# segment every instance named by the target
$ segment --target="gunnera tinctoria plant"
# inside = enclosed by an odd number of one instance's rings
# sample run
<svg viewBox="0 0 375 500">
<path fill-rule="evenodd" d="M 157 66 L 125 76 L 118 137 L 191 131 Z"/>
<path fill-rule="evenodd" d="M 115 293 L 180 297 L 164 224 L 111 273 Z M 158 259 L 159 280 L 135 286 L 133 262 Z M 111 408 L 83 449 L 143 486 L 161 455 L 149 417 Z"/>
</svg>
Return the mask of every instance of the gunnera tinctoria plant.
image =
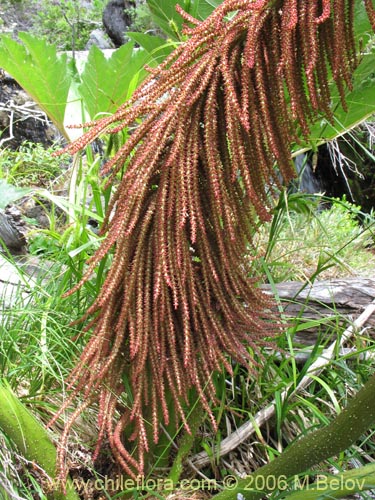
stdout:
<svg viewBox="0 0 375 500">
<path fill-rule="evenodd" d="M 288 182 L 295 174 L 290 152 L 291 144 L 309 135 L 309 124 L 322 116 L 332 121 L 329 79 L 333 78 L 345 107 L 344 90 L 351 87 L 351 75 L 358 62 L 353 32 L 354 0 L 225 0 L 205 21 L 199 22 L 179 9 L 188 24 L 184 32 L 188 37 L 159 67 L 150 70 L 150 76 L 114 115 L 89 124 L 91 130 L 66 149 L 74 154 L 103 133 L 116 133 L 124 128 L 138 124 L 125 144 L 104 167 L 110 185 L 125 165 L 126 171 L 112 200 L 101 233 L 107 237 L 91 259 L 85 276 L 70 293 L 81 287 L 104 256 L 113 248 L 114 256 L 103 287 L 84 317 L 92 335 L 69 379 L 70 394 L 56 418 L 80 395 L 80 404 L 66 424 L 60 443 L 59 466 L 61 479 L 66 476 L 65 451 L 70 430 L 74 422 L 91 403 L 99 402 L 99 437 L 94 457 L 98 454 L 104 438 L 108 439 L 114 455 L 126 473 L 133 477 L 144 472 L 146 454 L 153 442 L 158 443 L 160 424 L 175 418 L 189 430 L 186 415 L 189 390 L 195 390 L 214 427 L 215 420 L 210 403 L 216 396 L 211 374 L 223 366 L 231 372 L 228 356 L 252 368 L 252 354 L 281 329 L 269 319 L 270 301 L 257 289 L 254 279 L 249 277 L 250 263 L 246 252 L 257 221 L 267 221 L 271 216 L 266 186 L 279 183 L 274 167 L 276 163 L 284 180 Z M 132 404 L 127 406 L 120 398 L 125 391 L 124 375 L 130 382 Z M 374 27 L 375 14 L 372 2 L 368 0 L 364 4 Z"/>
</svg>

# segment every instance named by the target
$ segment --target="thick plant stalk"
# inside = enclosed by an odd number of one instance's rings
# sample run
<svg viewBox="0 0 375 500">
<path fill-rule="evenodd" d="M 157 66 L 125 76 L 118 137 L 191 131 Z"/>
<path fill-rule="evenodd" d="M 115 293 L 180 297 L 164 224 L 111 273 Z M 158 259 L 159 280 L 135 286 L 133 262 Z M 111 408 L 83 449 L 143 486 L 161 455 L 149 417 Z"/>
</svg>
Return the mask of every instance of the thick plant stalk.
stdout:
<svg viewBox="0 0 375 500">
<path fill-rule="evenodd" d="M 169 479 L 174 483 L 172 484 L 177 484 L 181 474 L 183 470 L 183 466 L 184 462 L 187 458 L 190 451 L 194 444 L 195 440 L 196 434 L 202 422 L 204 414 L 202 409 L 198 404 L 193 410 L 190 416 L 189 421 L 189 425 L 191 433 L 185 432 L 180 441 L 178 447 L 177 455 L 174 460 L 173 465 L 171 469 L 169 475 Z"/>
<path fill-rule="evenodd" d="M 256 492 L 248 491 L 249 484 L 255 484 L 254 479 L 259 476 L 278 478 L 291 477 L 305 471 L 309 468 L 341 452 L 351 445 L 375 423 L 375 375 L 373 375 L 359 392 L 352 399 L 345 409 L 327 426 L 311 433 L 299 440 L 272 462 L 260 468 L 245 479 L 239 479 L 236 489 L 225 490 L 212 498 L 216 500 L 236 500 L 239 492 L 248 500 L 257 500 L 269 491 Z"/>
<path fill-rule="evenodd" d="M 65 486 L 66 490 L 66 495 L 61 490 L 61 483 L 54 481 L 56 473 L 56 449 L 48 436 L 47 432 L 35 418 L 22 404 L 5 381 L 0 381 L 0 430 L 10 438 L 16 445 L 21 454 L 28 460 L 35 463 L 44 470 L 47 475 L 51 478 L 51 489 L 47 496 L 51 500 L 79 500 L 79 496 L 74 489 L 73 483 L 68 479 Z"/>
<path fill-rule="evenodd" d="M 319 481 L 309 486 L 308 490 L 304 489 L 287 495 L 288 500 L 316 500 L 323 498 L 341 498 L 375 488 L 375 463 L 371 463 L 362 467 L 347 471 L 343 473 L 332 476 L 325 476 L 320 478 Z"/>
</svg>

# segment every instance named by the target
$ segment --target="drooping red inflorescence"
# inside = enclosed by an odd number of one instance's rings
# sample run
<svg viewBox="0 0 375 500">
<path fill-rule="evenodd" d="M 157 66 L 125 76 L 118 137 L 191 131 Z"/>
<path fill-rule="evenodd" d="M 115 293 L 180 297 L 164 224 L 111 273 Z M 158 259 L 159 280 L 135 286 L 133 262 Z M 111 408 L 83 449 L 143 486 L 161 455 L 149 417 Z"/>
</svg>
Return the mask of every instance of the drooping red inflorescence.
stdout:
<svg viewBox="0 0 375 500">
<path fill-rule="evenodd" d="M 134 476 L 143 472 L 145 456 L 151 440 L 158 442 L 160 422 L 168 423 L 173 411 L 188 430 L 185 413 L 189 390 L 194 387 L 201 403 L 215 425 L 210 403 L 216 395 L 210 376 L 224 364 L 230 372 L 227 355 L 251 367 L 250 347 L 257 352 L 279 328 L 263 319 L 270 304 L 249 276 L 249 261 L 246 256 L 256 220 L 266 221 L 271 218 L 266 187 L 272 180 L 278 182 L 274 169 L 275 161 L 285 181 L 295 175 L 289 148 L 301 133 L 307 137 L 311 121 L 323 116 L 332 118 L 328 77 L 330 71 L 344 100 L 344 88 L 351 85 L 351 75 L 357 64 L 353 32 L 353 0 L 225 0 L 208 19 L 200 23 L 180 10 L 191 27 L 185 29 L 189 39 L 178 47 L 149 77 L 114 115 L 92 123 L 90 131 L 66 149 L 74 154 L 104 132 L 114 133 L 141 120 L 127 142 L 107 164 L 104 171 L 111 183 L 126 161 L 126 171 L 112 201 L 102 232 L 107 237 L 90 262 L 86 275 L 70 293 L 79 288 L 110 249 L 114 252 L 113 262 L 101 291 L 85 316 L 93 333 L 69 379 L 71 393 L 56 418 L 80 395 L 83 402 L 67 423 L 60 443 L 59 464 L 61 477 L 65 475 L 65 448 L 72 424 L 91 402 L 99 401 L 99 436 L 96 455 L 104 438 L 108 438 L 114 455 L 127 474 Z M 119 403 L 119 397 L 126 393 L 121 374 L 129 378 L 132 394 Z M 372 3 L 365 1 L 369 17 L 375 19 Z M 124 431 L 131 428 L 133 433 L 124 441 Z"/>
</svg>

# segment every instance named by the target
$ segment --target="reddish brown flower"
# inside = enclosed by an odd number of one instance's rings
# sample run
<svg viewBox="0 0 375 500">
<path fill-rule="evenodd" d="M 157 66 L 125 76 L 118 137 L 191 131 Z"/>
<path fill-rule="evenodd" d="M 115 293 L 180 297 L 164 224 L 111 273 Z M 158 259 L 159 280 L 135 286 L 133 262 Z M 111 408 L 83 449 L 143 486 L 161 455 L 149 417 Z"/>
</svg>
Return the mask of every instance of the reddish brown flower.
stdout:
<svg viewBox="0 0 375 500">
<path fill-rule="evenodd" d="M 104 171 L 111 183 L 126 161 L 127 168 L 113 200 L 102 231 L 107 237 L 90 262 L 86 275 L 70 293 L 78 289 L 89 277 L 94 268 L 112 248 L 115 255 L 104 285 L 86 315 L 92 335 L 69 379 L 70 396 L 57 416 L 81 393 L 83 402 L 66 425 L 60 444 L 59 465 L 61 476 L 65 474 L 65 447 L 73 421 L 94 401 L 99 401 L 99 439 L 95 455 L 99 452 L 102 440 L 107 436 L 115 457 L 130 476 L 143 472 L 145 456 L 151 441 L 158 442 L 160 422 L 168 423 L 173 411 L 188 431 L 185 412 L 189 389 L 194 388 L 214 427 L 216 423 L 209 403 L 216 397 L 210 375 L 224 366 L 231 371 L 226 355 L 252 368 L 252 358 L 248 348 L 258 351 L 268 338 L 279 331 L 277 325 L 263 319 L 270 302 L 257 288 L 250 274 L 250 264 L 246 256 L 256 222 L 271 219 L 266 188 L 275 177 L 275 163 L 286 182 L 295 174 L 289 148 L 300 134 L 308 135 L 311 121 L 321 116 L 332 117 L 328 77 L 330 70 L 342 96 L 357 62 L 352 29 L 353 0 L 225 0 L 209 18 L 200 23 L 183 13 L 192 27 L 186 29 L 189 39 L 178 47 L 149 77 L 114 115 L 93 123 L 89 132 L 67 148 L 72 154 L 80 150 L 102 133 L 113 133 L 142 120 L 127 142 L 107 164 Z M 130 391 L 119 405 L 119 398 L 126 393 L 122 377 L 130 380 Z M 365 2 L 370 16 L 374 20 L 372 2 Z"/>
</svg>

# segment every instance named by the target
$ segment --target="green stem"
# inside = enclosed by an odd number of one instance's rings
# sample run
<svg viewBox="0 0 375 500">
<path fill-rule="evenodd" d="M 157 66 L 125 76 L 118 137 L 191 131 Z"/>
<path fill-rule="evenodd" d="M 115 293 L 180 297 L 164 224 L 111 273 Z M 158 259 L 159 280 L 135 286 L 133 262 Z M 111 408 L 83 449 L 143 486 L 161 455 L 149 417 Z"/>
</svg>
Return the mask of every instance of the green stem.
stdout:
<svg viewBox="0 0 375 500">
<path fill-rule="evenodd" d="M 190 451 L 194 443 L 195 438 L 198 430 L 202 422 L 204 414 L 204 411 L 201 406 L 197 404 L 189 416 L 188 421 L 191 433 L 185 431 L 180 441 L 179 442 L 177 455 L 171 468 L 169 475 L 169 479 L 176 485 L 179 479 L 183 469 L 183 463 Z"/>
<path fill-rule="evenodd" d="M 1 379 L 0 384 L 0 430 L 12 440 L 22 455 L 28 460 L 35 463 L 42 468 L 51 479 L 52 483 L 53 489 L 48 495 L 49 500 L 79 500 L 79 495 L 74 491 L 74 486 L 70 479 L 67 480 L 66 489 L 66 494 L 62 494 L 61 485 L 53 483 L 56 472 L 56 449 L 49 437 L 47 432 L 29 411 L 24 406 L 19 400 L 5 381 Z"/>
<path fill-rule="evenodd" d="M 236 500 L 238 493 L 242 494 L 246 500 L 257 500 L 263 497 L 265 493 L 272 490 L 266 488 L 263 492 L 256 491 L 249 491 L 249 486 L 257 483 L 253 480 L 259 476 L 267 477 L 271 476 L 276 479 L 282 477 L 292 477 L 323 461 L 339 453 L 347 448 L 369 429 L 375 421 L 375 375 L 373 375 L 339 415 L 326 427 L 312 432 L 295 443 L 272 462 L 260 468 L 246 478 L 238 480 L 235 489 L 226 489 L 212 498 L 216 500 Z M 275 481 L 268 481 L 269 485 Z"/>
</svg>

